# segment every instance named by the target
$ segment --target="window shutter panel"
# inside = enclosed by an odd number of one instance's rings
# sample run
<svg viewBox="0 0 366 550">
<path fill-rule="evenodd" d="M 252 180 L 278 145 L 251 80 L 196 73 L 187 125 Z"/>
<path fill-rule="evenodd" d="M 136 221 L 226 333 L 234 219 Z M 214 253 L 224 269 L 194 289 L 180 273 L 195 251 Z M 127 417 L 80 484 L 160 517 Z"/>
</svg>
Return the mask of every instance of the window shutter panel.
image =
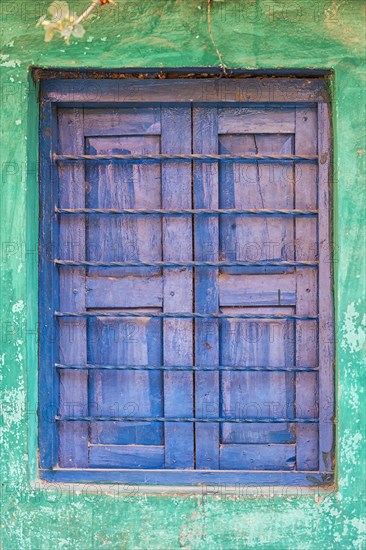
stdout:
<svg viewBox="0 0 366 550">
<path fill-rule="evenodd" d="M 158 484 L 237 483 L 307 484 L 331 479 L 332 461 L 332 432 L 333 364 L 329 202 L 330 129 L 328 108 L 314 81 L 305 81 L 309 89 L 290 104 L 278 95 L 276 102 L 228 101 L 232 80 L 224 95 L 216 81 L 204 81 L 205 99 L 198 95 L 197 81 L 152 82 L 143 82 L 131 103 L 113 99 L 111 82 L 101 83 L 109 104 L 82 105 L 75 90 L 75 106 L 57 105 L 53 82 L 44 86 L 43 118 L 49 130 L 41 144 L 41 159 L 53 158 L 51 174 L 41 167 L 41 243 L 49 256 L 40 256 L 40 401 L 52 421 L 40 420 L 41 469 L 44 479 L 141 482 Z M 284 98 L 294 82 L 282 80 Z M 50 340 L 50 326 L 56 334 Z"/>
</svg>

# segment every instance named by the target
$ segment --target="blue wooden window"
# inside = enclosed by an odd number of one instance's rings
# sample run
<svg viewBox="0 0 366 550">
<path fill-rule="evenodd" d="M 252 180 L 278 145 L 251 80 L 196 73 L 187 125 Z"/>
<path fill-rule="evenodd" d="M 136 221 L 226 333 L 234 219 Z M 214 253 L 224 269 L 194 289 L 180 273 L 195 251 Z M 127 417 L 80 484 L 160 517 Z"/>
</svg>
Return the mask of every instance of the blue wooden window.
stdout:
<svg viewBox="0 0 366 550">
<path fill-rule="evenodd" d="M 154 484 L 243 483 L 302 485 L 332 482 L 333 393 L 333 341 L 329 179 L 330 147 L 329 107 L 323 79 L 250 79 L 136 80 L 46 80 L 41 87 L 40 360 L 40 470 L 43 478 L 61 481 L 117 481 Z"/>
</svg>

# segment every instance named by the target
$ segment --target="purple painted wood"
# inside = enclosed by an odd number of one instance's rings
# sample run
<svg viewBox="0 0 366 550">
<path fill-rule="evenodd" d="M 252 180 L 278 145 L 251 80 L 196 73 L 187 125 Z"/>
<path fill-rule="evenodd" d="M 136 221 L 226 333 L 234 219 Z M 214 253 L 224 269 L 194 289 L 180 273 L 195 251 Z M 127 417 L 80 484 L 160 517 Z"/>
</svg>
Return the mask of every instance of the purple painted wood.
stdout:
<svg viewBox="0 0 366 550">
<path fill-rule="evenodd" d="M 164 468 L 164 447 L 156 445 L 144 445 L 90 445 L 90 466 L 97 468 L 121 468 L 126 469 L 135 468 L 139 469 Z"/>
<path fill-rule="evenodd" d="M 88 426 L 81 422 L 74 425 L 68 424 L 59 427 L 59 463 L 61 467 L 86 467 L 88 463 Z M 88 372 L 60 372 L 60 414 L 84 414 L 89 411 L 88 396 Z M 60 361 L 66 363 L 76 361 L 82 364 L 87 360 L 87 321 L 83 319 L 59 319 L 60 337 Z M 78 311 L 82 312 L 86 311 L 85 298 L 85 268 L 60 268 L 60 310 Z M 83 109 L 61 109 L 58 115 L 59 139 L 59 147 L 63 152 L 74 153 L 84 153 L 83 124 Z M 75 166 L 65 165 L 59 169 L 59 205 L 66 208 L 85 207 L 85 190 L 82 184 L 84 180 L 84 166 L 80 164 Z M 80 217 L 73 220 L 65 219 L 60 220 L 60 241 L 59 252 L 61 256 L 70 259 L 80 260 L 84 258 L 86 253 L 85 236 L 85 220 Z"/>
<path fill-rule="evenodd" d="M 84 130 L 85 136 L 106 136 L 104 135 L 125 136 L 130 135 L 134 136 L 139 135 L 161 135 L 160 109 L 155 107 L 148 107 L 144 108 L 138 107 L 130 108 L 118 108 L 112 109 L 108 108 L 92 109 L 84 108 Z"/>
<path fill-rule="evenodd" d="M 292 470 L 295 468 L 296 453 L 294 444 L 280 444 L 254 445 L 250 444 L 242 445 L 232 445 L 229 444 L 221 446 L 220 454 L 220 466 L 222 470 Z"/>
<path fill-rule="evenodd" d="M 52 264 L 53 249 L 57 249 L 59 240 L 59 228 L 55 218 L 49 214 L 53 206 L 58 201 L 58 174 L 50 157 L 50 152 L 53 151 L 58 140 L 56 109 L 51 103 L 41 102 L 40 115 L 42 123 L 40 137 L 40 229 L 39 282 L 40 286 L 39 299 L 39 410 L 39 431 L 40 467 L 51 469 L 58 461 L 58 431 L 57 426 L 53 419 L 58 412 L 59 398 L 59 377 L 57 372 L 50 367 L 59 357 L 59 328 L 52 309 L 59 306 L 59 272 L 56 266 Z"/>
<path fill-rule="evenodd" d="M 88 163 L 86 171 L 88 208 L 159 208 L 161 199 L 160 166 L 143 164 L 138 165 L 109 163 L 102 164 Z M 154 261 L 162 259 L 161 240 L 161 223 L 158 217 L 112 217 L 102 216 L 89 218 L 87 231 L 88 243 L 88 260 L 93 261 Z M 129 135 L 127 136 L 99 136 L 86 139 L 86 148 L 88 153 L 119 153 L 123 154 L 158 153 L 160 148 L 160 136 L 142 135 Z M 123 276 L 138 276 L 161 273 L 158 268 L 149 268 L 132 267 L 123 269 Z M 120 277 L 122 272 L 119 268 L 90 268 L 88 274 Z"/>
<path fill-rule="evenodd" d="M 331 239 L 332 232 L 330 187 L 331 153 L 330 145 L 331 141 L 330 115 L 328 105 L 318 105 L 318 151 L 320 159 L 319 166 L 319 175 L 318 200 L 320 212 L 319 219 L 319 273 L 318 277 L 319 291 L 319 397 L 320 401 L 319 420 L 319 468 L 320 472 L 333 470 L 334 430 L 334 329 L 333 296 L 333 280 Z"/>
<path fill-rule="evenodd" d="M 289 274 L 281 275 L 274 274 L 270 277 L 261 274 L 253 275 L 230 275 L 222 274 L 219 279 L 220 291 L 220 305 L 225 306 L 274 306 L 279 305 L 288 306 L 292 306 L 296 305 L 296 278 L 294 272 Z"/>
<path fill-rule="evenodd" d="M 243 108 L 242 106 L 232 107 L 225 106 L 219 109 L 218 114 L 218 130 L 219 134 L 238 134 L 238 128 L 241 134 L 295 134 L 295 109 L 292 107 L 247 107 Z"/>
<path fill-rule="evenodd" d="M 58 423 L 58 436 L 41 425 L 42 463 L 44 468 L 60 465 L 67 479 L 73 467 L 75 480 L 89 479 L 91 469 L 99 469 L 95 479 L 104 480 L 102 470 L 115 469 L 113 480 L 148 480 L 152 483 L 197 483 L 206 480 L 240 482 L 252 471 L 252 479 L 296 483 L 291 474 L 298 472 L 301 485 L 314 482 L 303 473 L 329 472 L 332 464 L 333 334 L 329 205 L 329 115 L 319 82 L 283 79 L 268 89 L 258 82 L 258 91 L 281 104 L 290 91 L 299 105 L 258 105 L 243 84 L 227 80 L 225 91 L 220 81 L 140 82 L 101 83 L 113 106 L 58 108 L 59 149 L 45 140 L 46 155 L 52 147 L 58 154 L 218 154 L 246 154 L 319 155 L 319 178 L 315 164 L 280 162 L 244 164 L 239 162 L 211 163 L 173 161 L 157 163 L 82 162 L 57 164 L 60 192 L 49 201 L 41 227 L 49 245 L 57 241 L 54 230 L 46 231 L 46 222 L 55 208 L 148 209 L 220 208 L 320 210 L 314 217 L 171 216 L 147 215 L 141 216 L 78 215 L 57 217 L 61 259 L 113 262 L 290 260 L 316 262 L 319 253 L 319 269 L 290 266 L 169 268 L 158 266 L 65 267 L 45 264 L 45 275 L 40 278 L 45 299 L 39 310 L 50 317 L 49 294 L 52 284 L 56 291 L 53 308 L 61 311 L 93 313 L 89 319 L 58 317 L 60 344 L 45 354 L 40 377 L 49 387 L 42 403 L 53 401 L 52 391 L 58 393 L 60 416 L 106 417 L 107 421 Z M 150 314 L 159 313 L 251 314 L 252 319 L 158 319 Z M 51 362 L 67 365 L 107 365 L 108 369 L 77 370 L 59 369 L 60 386 L 47 374 Z M 319 321 L 255 318 L 266 313 L 316 317 L 319 312 Z M 48 100 L 66 99 L 63 82 L 59 98 L 54 82 L 46 84 L 43 92 Z M 259 418 L 315 418 L 313 423 L 259 422 Z M 198 418 L 197 422 L 154 422 L 149 419 L 167 417 Z M 46 209 L 48 180 L 42 173 L 42 208 Z M 224 420 L 248 418 L 253 422 L 198 422 L 221 416 Z M 82 103 L 83 83 L 72 83 L 74 96 Z M 159 369 L 176 365 L 196 367 L 195 372 Z M 239 370 L 199 372 L 222 364 Z M 282 368 L 318 368 L 312 372 L 283 372 Z M 271 372 L 241 370 L 246 367 L 270 367 Z M 47 123 L 55 125 L 55 112 L 49 107 Z M 301 104 L 305 98 L 321 101 L 318 106 Z M 134 366 L 131 370 L 112 370 L 112 366 Z M 157 370 L 142 370 L 146 365 L 157 365 Z M 189 106 L 193 99 L 206 105 Z M 45 448 L 51 435 L 51 452 Z M 247 105 L 239 103 L 246 95 Z"/>
<path fill-rule="evenodd" d="M 193 364 L 193 321 L 189 319 L 164 319 L 163 324 L 163 348 L 164 366 Z M 189 153 L 191 149 L 191 111 L 190 107 L 176 108 L 162 107 L 161 114 L 162 137 L 161 149 L 163 153 Z M 162 165 L 162 207 L 166 209 L 192 208 L 191 171 L 191 163 L 168 163 Z M 164 428 L 165 438 L 165 468 L 194 468 L 194 427 L 192 423 L 167 423 Z M 168 417 L 188 417 L 193 415 L 193 380 L 194 374 L 189 372 L 164 372 L 164 414 Z M 173 269 L 165 268 L 163 278 L 163 289 L 164 313 L 180 312 L 193 312 L 193 274 L 191 269 Z M 192 222 L 190 218 L 168 218 L 163 218 L 163 256 L 165 261 L 192 261 Z"/>
<path fill-rule="evenodd" d="M 144 294 L 144 307 L 150 307 L 161 308 L 163 304 L 163 279 L 159 277 L 86 277 L 86 304 L 87 308 L 97 308 L 101 309 L 116 308 L 135 308 L 141 306 L 141 298 Z"/>
<path fill-rule="evenodd" d="M 111 444 L 119 446 L 119 452 L 107 454 L 106 465 L 118 467 L 136 467 L 136 462 L 129 458 L 130 445 L 136 444 L 145 446 L 145 466 L 156 463 L 148 455 L 153 452 L 151 445 L 161 445 L 163 441 L 163 427 L 157 423 L 138 422 L 138 417 L 160 416 L 162 412 L 162 373 L 158 371 L 97 371 L 90 372 L 90 412 L 94 416 L 136 415 L 136 423 L 94 422 L 90 428 L 90 442 L 98 445 Z M 161 320 L 145 318 L 114 318 L 106 319 L 97 317 L 89 321 L 88 338 L 88 358 L 98 364 L 120 364 L 131 365 L 162 364 Z M 87 165 L 86 174 L 88 207 L 117 208 L 157 208 L 161 206 L 160 198 L 161 190 L 159 166 L 121 166 L 107 163 L 100 166 Z M 162 306 L 162 281 L 160 276 L 154 279 L 146 275 L 159 275 L 162 270 L 154 268 L 90 268 L 88 274 L 87 307 L 103 311 L 121 308 L 123 312 L 134 311 L 159 311 Z M 161 259 L 161 224 L 159 218 L 121 219 L 101 218 L 89 220 L 87 230 L 87 255 L 89 259 L 118 260 L 124 261 L 146 259 L 152 261 Z M 137 124 L 136 110 L 122 110 L 111 115 L 107 111 L 104 126 L 98 113 L 95 132 L 103 135 L 86 138 L 87 151 L 105 152 L 154 153 L 159 151 L 159 135 L 141 135 L 146 125 L 145 134 L 149 134 L 151 124 L 144 124 L 144 119 L 158 120 L 156 109 L 146 115 L 146 110 L 142 112 L 141 125 Z M 117 125 L 119 133 L 125 129 L 127 136 L 110 137 L 115 133 Z M 92 462 L 96 453 L 89 451 L 89 457 Z M 88 112 L 89 125 L 91 116 Z"/>
<path fill-rule="evenodd" d="M 318 149 L 317 122 L 317 109 L 313 107 L 296 107 L 295 154 L 316 154 Z M 297 296 L 296 315 L 316 315 L 318 311 L 318 275 L 316 270 L 296 270 L 296 290 Z M 310 322 L 296 321 L 296 365 L 318 366 L 318 329 L 317 322 Z M 318 466 L 318 445 L 319 429 L 317 424 L 297 426 L 297 437 L 296 458 L 297 468 L 303 470 L 316 470 Z M 306 418 L 318 416 L 318 375 L 310 373 L 296 373 L 296 414 Z M 317 196 L 317 167 L 313 165 L 303 166 L 296 165 L 295 170 L 295 208 L 307 207 L 316 209 L 318 205 Z M 295 219 L 296 243 L 296 260 L 314 260 L 318 258 L 317 241 L 317 219 Z"/>
<path fill-rule="evenodd" d="M 216 107 L 193 108 L 193 151 L 199 153 L 211 153 L 216 154 L 218 150 L 218 120 Z M 220 398 L 219 394 L 220 374 L 216 372 L 199 372 L 195 373 L 195 407 L 196 417 L 210 418 L 220 416 Z M 193 168 L 194 196 L 194 208 L 219 208 L 219 192 L 218 169 L 217 162 L 206 166 L 196 162 Z M 196 216 L 194 223 L 194 243 L 195 261 L 219 261 L 219 222 L 216 216 L 208 217 L 202 217 Z M 195 358 L 197 366 L 214 365 L 219 365 L 219 320 L 202 320 L 196 319 L 195 324 Z M 219 443 L 220 429 L 217 423 L 198 423 L 196 425 L 195 441 L 196 447 L 196 469 L 219 469 Z M 219 311 L 218 269 L 203 267 L 195 269 L 195 310 L 199 313 L 213 314 Z"/>
<path fill-rule="evenodd" d="M 274 102 L 283 104 L 290 103 L 329 102 L 329 94 L 325 80 L 321 79 L 279 77 L 274 78 L 253 77 L 244 79 L 200 78 L 190 80 L 180 79 L 118 80 L 97 80 L 97 90 L 91 88 L 90 81 L 73 79 L 64 80 L 49 80 L 44 82 L 42 88 L 42 98 L 56 103 L 61 102 L 69 102 L 93 104 L 97 104 L 102 102 L 122 105 L 127 103 L 140 105 L 144 102 L 150 102 L 189 103 L 193 102 L 234 104 L 239 103 L 267 103 Z"/>
<path fill-rule="evenodd" d="M 290 164 L 268 163 L 246 165 L 236 162 L 227 162 L 222 165 L 220 171 L 220 206 L 224 208 L 293 208 L 293 168 Z M 277 261 L 293 259 L 293 223 L 292 219 L 276 218 L 255 218 L 248 220 L 242 217 L 223 216 L 220 230 L 221 248 L 220 253 L 226 260 L 251 261 L 270 260 Z M 236 133 L 219 136 L 220 154 L 293 154 L 293 134 L 265 134 L 243 133 L 238 122 Z M 236 274 L 242 273 L 281 272 L 281 268 L 234 268 L 224 268 L 221 272 Z M 253 123 L 253 132 L 257 126 Z"/>
<path fill-rule="evenodd" d="M 114 371 L 92 370 L 91 375 L 91 415 L 96 416 L 125 416 L 136 417 L 136 422 L 96 422 L 91 425 L 91 442 L 98 444 L 110 444 L 126 446 L 133 444 L 161 445 L 163 441 L 163 428 L 159 423 L 147 422 L 139 422 L 139 417 L 158 417 L 163 413 L 162 402 L 162 373 L 157 371 Z M 102 318 L 98 317 L 90 321 L 88 344 L 88 353 L 90 360 L 98 364 L 115 364 L 134 365 L 161 364 L 162 359 L 161 336 L 161 320 L 145 318 L 134 319 Z"/>
<path fill-rule="evenodd" d="M 294 313 L 293 309 L 285 305 L 296 305 L 296 283 L 292 274 L 277 268 L 224 268 L 220 277 L 220 304 L 232 307 L 221 308 L 221 312 L 254 313 Z M 232 162 L 222 166 L 220 172 L 220 189 L 221 207 L 242 208 L 243 206 L 253 208 L 293 208 L 294 201 L 293 168 L 279 163 L 245 166 Z M 273 367 L 291 364 L 294 360 L 294 348 L 293 327 L 290 322 L 243 321 L 229 320 L 222 322 L 221 341 L 221 355 L 223 364 L 248 365 L 262 364 Z M 290 416 L 294 415 L 294 375 L 290 373 L 247 373 L 223 372 L 222 377 L 221 394 L 223 416 L 275 416 L 280 409 Z M 293 220 L 280 219 L 247 219 L 222 216 L 220 249 L 224 258 L 239 260 L 274 260 L 293 259 L 293 247 L 294 231 Z M 290 424 L 279 427 L 260 425 L 254 427 L 229 423 L 222 426 L 220 468 L 248 468 L 250 462 L 246 458 L 245 447 L 237 444 L 244 443 L 253 450 L 252 463 L 254 468 L 266 468 L 266 456 L 268 467 L 285 469 L 289 468 L 288 458 L 293 458 L 291 468 L 295 467 L 295 452 L 290 452 L 290 456 L 280 452 L 280 446 L 264 447 L 263 442 L 271 446 L 271 441 L 293 443 L 294 439 L 294 426 Z M 219 136 L 221 153 L 293 154 L 293 136 L 288 130 L 294 131 L 295 111 L 292 107 L 288 112 L 286 134 L 281 133 L 281 124 L 278 124 L 278 133 L 272 136 L 271 115 L 276 121 L 277 112 L 273 111 L 263 119 L 263 114 L 259 109 L 256 116 L 252 112 L 246 125 L 241 124 L 240 109 L 236 109 L 237 121 L 230 119 L 230 134 Z M 285 294 L 284 281 L 292 281 L 292 294 Z M 229 278 L 232 290 L 230 300 L 225 287 Z M 241 305 L 253 307 L 247 309 L 233 307 Z M 273 306 L 263 310 L 262 305 Z M 249 445 L 257 441 L 261 445 Z M 257 455 L 256 466 L 253 455 Z M 230 443 L 239 445 L 231 448 Z"/>
<path fill-rule="evenodd" d="M 222 360 L 225 364 L 236 365 L 252 365 L 261 363 L 275 370 L 271 372 L 223 372 L 221 391 L 223 416 L 230 418 L 252 417 L 257 418 L 266 417 L 273 418 L 281 414 L 292 417 L 294 413 L 294 373 L 275 372 L 276 367 L 283 365 L 290 365 L 294 359 L 294 342 L 290 323 L 285 321 L 268 322 L 264 321 L 256 321 L 228 320 L 223 323 L 221 334 Z M 294 427 L 291 423 L 279 426 L 264 424 L 247 426 L 243 424 L 229 424 L 222 425 L 222 443 L 255 443 L 286 442 L 290 443 L 294 441 Z M 293 308 L 270 308 L 274 312 L 291 310 Z M 257 307 L 249 309 L 261 313 L 264 308 Z M 257 451 L 260 455 L 262 447 L 258 446 Z M 241 312 L 248 308 L 240 308 Z"/>
<path fill-rule="evenodd" d="M 227 496 L 226 487 L 239 487 L 240 495 L 250 494 L 251 487 L 263 486 L 263 495 L 272 495 L 272 486 L 296 487 L 299 495 L 300 488 L 304 486 L 303 495 L 317 495 L 320 487 L 326 487 L 334 483 L 334 474 L 322 474 L 318 472 L 302 472 L 294 470 L 277 470 L 265 471 L 245 470 L 241 471 L 237 470 L 217 471 L 201 470 L 133 469 L 129 470 L 123 469 L 82 469 L 78 470 L 62 469 L 52 471 L 46 470 L 41 471 L 42 478 L 51 482 L 112 483 L 110 484 L 121 483 L 125 484 L 125 491 L 134 494 L 138 491 L 143 492 L 145 485 L 156 485 L 159 492 L 164 494 L 164 485 L 173 486 L 198 486 L 201 493 L 214 495 L 221 494 L 220 491 L 224 491 Z M 179 487 L 175 487 L 173 491 L 179 494 Z"/>
</svg>

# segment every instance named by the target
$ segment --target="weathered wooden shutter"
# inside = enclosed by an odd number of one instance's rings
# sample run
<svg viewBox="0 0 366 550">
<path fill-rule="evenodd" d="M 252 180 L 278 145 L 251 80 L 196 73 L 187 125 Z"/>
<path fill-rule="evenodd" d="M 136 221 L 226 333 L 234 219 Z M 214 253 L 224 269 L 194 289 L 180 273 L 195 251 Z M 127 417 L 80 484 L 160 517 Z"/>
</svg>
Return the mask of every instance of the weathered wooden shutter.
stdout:
<svg viewBox="0 0 366 550">
<path fill-rule="evenodd" d="M 45 85 L 43 113 L 45 127 L 42 154 L 41 208 L 42 212 L 40 272 L 41 357 L 40 396 L 45 414 L 40 423 L 41 465 L 45 478 L 112 480 L 169 484 L 210 481 L 303 484 L 322 482 L 331 470 L 332 324 L 329 240 L 329 119 L 321 81 L 301 81 L 295 85 L 284 79 L 269 100 L 255 103 L 251 97 L 238 100 L 237 83 L 227 80 L 224 95 L 217 81 L 193 81 L 124 83 L 131 96 L 123 102 L 114 83 L 104 81 L 105 102 L 80 100 L 84 90 L 74 81 L 73 100 L 65 96 L 65 81 Z M 289 92 L 297 93 L 290 103 L 284 100 Z M 46 161 L 51 152 L 51 171 Z"/>
</svg>

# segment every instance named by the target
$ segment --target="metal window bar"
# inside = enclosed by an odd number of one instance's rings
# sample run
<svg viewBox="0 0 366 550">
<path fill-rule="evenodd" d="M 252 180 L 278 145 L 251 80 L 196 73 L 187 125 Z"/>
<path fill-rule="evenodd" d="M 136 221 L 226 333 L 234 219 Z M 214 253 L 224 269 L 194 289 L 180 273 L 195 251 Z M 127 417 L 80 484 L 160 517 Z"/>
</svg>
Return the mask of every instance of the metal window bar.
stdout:
<svg viewBox="0 0 366 550">
<path fill-rule="evenodd" d="M 221 161 L 238 162 L 278 161 L 297 162 L 313 162 L 318 161 L 318 155 L 281 155 L 271 154 L 267 155 L 253 154 L 250 155 L 246 154 L 227 155 L 213 154 L 147 154 L 59 154 L 54 153 L 52 159 L 56 162 L 69 161 L 67 162 L 84 161 L 124 161 L 131 162 L 148 161 L 152 162 L 169 161 L 190 161 L 213 162 Z"/>
<path fill-rule="evenodd" d="M 55 420 L 61 422 L 79 421 L 88 422 L 153 422 L 192 422 L 194 423 L 199 422 L 210 423 L 214 422 L 225 423 L 317 423 L 320 421 L 316 418 L 251 418 L 224 418 L 220 417 L 208 418 L 197 418 L 181 417 L 177 418 L 161 417 L 131 417 L 113 416 L 109 417 L 103 416 L 61 416 L 55 416 Z"/>
<path fill-rule="evenodd" d="M 280 267 L 313 268 L 318 266 L 318 261 L 274 261 L 270 260 L 254 261 L 220 261 L 216 262 L 210 261 L 152 261 L 148 262 L 142 261 L 131 261 L 127 262 L 109 261 L 79 261 L 59 259 L 54 259 L 53 262 L 57 265 L 76 267 L 153 267 L 180 268 L 209 267 L 217 268 L 224 267 Z"/>
<path fill-rule="evenodd" d="M 253 371 L 266 372 L 284 372 L 288 373 L 295 372 L 317 372 L 319 371 L 318 367 L 300 367 L 302 366 L 276 367 L 250 366 L 230 366 L 226 365 L 216 366 L 183 366 L 179 365 L 175 366 L 145 365 L 101 365 L 97 364 L 71 365 L 55 363 L 55 367 L 60 370 L 80 370 L 84 371 L 89 370 L 113 370 L 124 371 L 128 370 L 143 371 L 197 371 L 201 372 L 208 371 L 222 371 L 249 372 Z"/>
<path fill-rule="evenodd" d="M 183 209 L 174 211 L 162 209 L 126 209 L 122 210 L 106 209 L 69 209 L 55 208 L 56 214 L 119 215 L 161 215 L 172 216 L 209 215 L 315 217 L 319 213 L 315 210 L 287 210 L 253 209 L 249 210 L 229 209 Z M 54 161 L 78 161 L 83 160 L 104 161 L 134 161 L 191 160 L 207 162 L 216 161 L 245 161 L 249 162 L 266 161 L 317 161 L 318 155 L 287 156 L 281 155 L 205 155 L 199 154 L 181 155 L 58 155 L 53 155 Z M 271 261 L 249 262 L 77 262 L 69 260 L 53 260 L 57 265 L 80 267 L 192 267 L 206 266 L 215 268 L 241 266 L 251 267 L 262 266 L 317 267 L 318 262 L 275 262 Z M 122 422 L 194 422 L 245 423 L 318 423 L 319 419 L 299 418 L 181 418 L 151 417 L 143 418 L 135 417 L 71 416 L 55 416 L 56 420 L 62 422 L 78 421 L 93 422 L 97 421 Z M 110 313 L 93 311 L 84 313 L 66 312 L 54 312 L 57 317 L 143 317 L 166 318 L 217 318 L 317 320 L 319 316 L 274 315 L 252 314 L 232 314 L 162 313 L 158 312 L 150 313 Z M 296 367 L 281 368 L 214 366 L 216 367 L 178 366 L 173 367 L 130 365 L 73 365 L 55 364 L 56 368 L 67 370 L 150 370 L 221 371 L 225 370 L 234 371 L 297 372 L 316 372 L 318 368 Z"/>
<path fill-rule="evenodd" d="M 210 314 L 198 313 L 186 313 L 178 312 L 174 313 L 150 312 L 143 313 L 139 312 L 107 312 L 103 311 L 71 312 L 63 312 L 55 311 L 54 316 L 62 318 L 74 318 L 112 317 L 113 318 L 119 317 L 124 318 L 156 318 L 167 319 L 165 318 L 182 319 L 258 319 L 288 320 L 311 321 L 318 321 L 318 315 L 314 316 L 308 316 L 280 314 L 230 314 L 214 313 Z"/>
<path fill-rule="evenodd" d="M 138 216 L 143 215 L 181 216 L 202 215 L 229 215 L 255 217 L 259 216 L 268 217 L 316 217 L 318 214 L 318 210 L 280 209 L 248 209 L 244 210 L 238 209 L 179 209 L 175 210 L 159 209 L 125 209 L 121 210 L 115 209 L 91 208 L 76 208 L 72 209 L 55 207 L 55 213 L 65 215 L 79 215 L 83 214 L 88 215 L 134 215 Z"/>
</svg>

